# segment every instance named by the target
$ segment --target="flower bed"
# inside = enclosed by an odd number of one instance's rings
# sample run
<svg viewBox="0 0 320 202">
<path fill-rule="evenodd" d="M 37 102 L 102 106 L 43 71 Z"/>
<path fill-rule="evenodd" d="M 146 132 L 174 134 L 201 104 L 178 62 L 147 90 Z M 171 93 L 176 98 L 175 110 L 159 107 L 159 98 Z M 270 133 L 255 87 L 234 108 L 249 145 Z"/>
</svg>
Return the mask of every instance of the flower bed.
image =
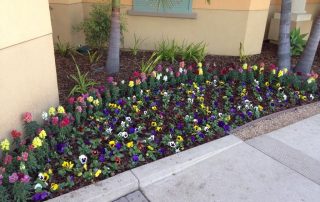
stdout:
<svg viewBox="0 0 320 202">
<path fill-rule="evenodd" d="M 107 85 L 92 90 L 87 94 L 69 98 L 67 106 L 52 107 L 41 115 L 44 121 L 42 125 L 32 120 L 32 116 L 29 112 L 24 114 L 25 129 L 25 137 L 18 131 L 12 131 L 13 143 L 7 139 L 3 140 L 0 145 L 3 154 L 0 164 L 0 194 L 2 201 L 24 201 L 28 200 L 39 201 L 54 197 L 86 185 L 109 177 L 121 172 L 227 135 L 230 130 L 245 123 L 271 113 L 295 106 L 319 100 L 318 84 L 315 79 L 318 75 L 312 75 L 305 81 L 300 80 L 296 75 L 287 73 L 287 69 L 277 70 L 274 65 L 265 70 L 264 65 L 250 67 L 246 63 L 240 70 L 224 69 L 219 72 L 209 67 L 202 67 L 201 63 L 196 67 L 185 68 L 182 62 L 179 68 L 174 69 L 168 68 L 164 69 L 160 66 L 148 76 L 142 73 L 135 72 L 131 81 L 117 83 L 110 77 Z"/>
</svg>

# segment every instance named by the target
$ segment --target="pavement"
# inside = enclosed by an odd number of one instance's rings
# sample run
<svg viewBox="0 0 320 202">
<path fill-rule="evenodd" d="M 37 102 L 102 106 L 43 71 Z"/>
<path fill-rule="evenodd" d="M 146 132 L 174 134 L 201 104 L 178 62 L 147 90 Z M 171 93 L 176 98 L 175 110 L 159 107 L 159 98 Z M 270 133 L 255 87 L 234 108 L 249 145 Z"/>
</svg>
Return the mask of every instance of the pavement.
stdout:
<svg viewBox="0 0 320 202">
<path fill-rule="evenodd" d="M 244 141 L 233 135 L 228 136 L 200 146 L 131 170 L 111 178 L 55 199 L 50 201 L 86 201 L 143 202 L 147 201 L 156 202 L 262 202 L 320 202 L 320 114 L 267 134 Z"/>
</svg>

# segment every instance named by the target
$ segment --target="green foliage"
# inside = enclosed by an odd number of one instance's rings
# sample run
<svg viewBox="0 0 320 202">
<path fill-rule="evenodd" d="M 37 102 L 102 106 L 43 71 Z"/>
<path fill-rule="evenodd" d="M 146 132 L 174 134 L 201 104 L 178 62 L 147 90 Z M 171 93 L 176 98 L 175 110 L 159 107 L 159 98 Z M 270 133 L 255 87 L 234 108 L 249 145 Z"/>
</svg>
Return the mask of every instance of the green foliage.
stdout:
<svg viewBox="0 0 320 202">
<path fill-rule="evenodd" d="M 88 72 L 84 74 L 81 73 L 79 67 L 74 58 L 75 57 L 72 57 L 75 63 L 75 64 L 77 71 L 77 75 L 71 75 L 70 77 L 74 80 L 76 84 L 72 89 L 69 95 L 73 95 L 77 93 L 79 94 L 83 94 L 88 92 L 89 88 L 92 87 L 97 84 L 96 82 L 90 79 L 88 79 Z"/>
<path fill-rule="evenodd" d="M 32 137 L 32 139 L 35 135 L 37 131 L 40 127 L 40 126 L 36 121 L 32 121 L 29 123 L 25 123 L 24 127 L 25 131 L 25 133 L 26 137 L 30 137 L 28 138 Z"/>
<path fill-rule="evenodd" d="M 93 53 L 89 51 L 88 52 L 88 56 L 90 64 L 93 65 L 97 63 L 98 63 L 102 56 L 98 51 L 94 51 Z"/>
<path fill-rule="evenodd" d="M 8 189 L 7 191 L 6 187 L 2 186 L 0 186 L 0 202 L 9 202 L 9 198 Z"/>
<path fill-rule="evenodd" d="M 204 42 L 200 42 L 195 44 L 194 43 L 188 44 L 183 43 L 181 47 L 180 48 L 180 54 L 183 60 L 188 61 L 188 62 L 193 61 L 197 63 L 203 61 L 205 57 L 206 53 L 206 51 L 205 53 L 206 45 Z"/>
<path fill-rule="evenodd" d="M 244 46 L 242 42 L 240 42 L 239 55 L 239 60 L 241 64 L 248 63 L 250 59 L 250 56 L 247 56 L 244 50 Z"/>
<path fill-rule="evenodd" d="M 111 29 L 111 5 L 109 4 L 101 4 L 97 5 L 92 5 L 92 10 L 89 14 L 89 18 L 85 19 L 83 22 L 73 28 L 77 31 L 83 31 L 85 35 L 86 39 L 86 43 L 92 47 L 98 48 L 100 49 L 106 46 L 108 43 L 109 38 Z M 126 31 L 126 25 L 125 20 L 123 16 L 121 16 L 121 26 L 120 24 L 121 36 L 123 42 L 123 32 Z"/>
<path fill-rule="evenodd" d="M 170 40 L 164 40 L 162 41 L 156 45 L 156 49 L 155 51 L 157 55 L 157 56 L 161 57 L 161 60 L 166 61 L 170 61 L 168 62 L 174 63 L 176 62 L 179 55 L 180 49 L 180 48 L 177 42 L 174 40 L 168 41 Z"/>
<path fill-rule="evenodd" d="M 141 71 L 148 74 L 149 73 L 151 73 L 159 62 L 160 62 L 161 58 L 161 55 L 157 55 L 157 53 L 153 53 L 150 58 L 149 58 L 147 62 L 142 61 L 141 67 Z"/>
<path fill-rule="evenodd" d="M 134 34 L 134 44 L 132 48 L 131 49 L 132 54 L 135 56 L 138 54 L 138 51 L 141 45 L 144 40 L 145 39 L 141 39 L 141 38 L 136 36 L 136 34 Z"/>
<path fill-rule="evenodd" d="M 308 35 L 306 34 L 301 34 L 300 29 L 301 28 L 299 28 L 291 31 L 290 35 L 291 49 L 291 53 L 293 56 L 297 56 L 301 55 L 303 51 L 307 41 L 306 42 L 305 37 Z"/>
<path fill-rule="evenodd" d="M 71 47 L 69 43 L 62 43 L 60 40 L 59 35 L 58 37 L 58 41 L 55 45 L 55 48 L 58 53 L 62 56 L 65 57 L 69 55 L 73 50 L 73 48 Z"/>
<path fill-rule="evenodd" d="M 13 189 L 12 189 L 14 201 L 19 202 L 24 202 L 29 200 L 27 199 L 30 199 L 31 184 L 29 183 L 16 182 L 15 184 L 14 182 Z"/>
</svg>

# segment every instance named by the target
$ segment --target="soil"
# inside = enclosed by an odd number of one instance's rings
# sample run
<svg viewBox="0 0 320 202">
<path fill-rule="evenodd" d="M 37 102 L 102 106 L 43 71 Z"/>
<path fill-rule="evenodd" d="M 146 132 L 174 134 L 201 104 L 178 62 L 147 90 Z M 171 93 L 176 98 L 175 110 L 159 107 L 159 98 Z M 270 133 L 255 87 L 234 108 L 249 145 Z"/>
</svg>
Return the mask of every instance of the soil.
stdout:
<svg viewBox="0 0 320 202">
<path fill-rule="evenodd" d="M 64 104 L 74 84 L 73 79 L 72 81 L 69 75 L 76 74 L 76 69 L 73 60 L 71 56 L 65 57 L 61 56 L 59 53 L 55 53 L 57 71 L 58 79 L 58 83 L 60 102 Z M 152 52 L 150 51 L 140 51 L 135 57 L 131 51 L 125 50 L 121 50 L 120 59 L 120 73 L 113 75 L 116 80 L 125 80 L 129 79 L 133 72 L 140 69 L 141 62 L 147 60 L 151 56 Z M 84 73 L 89 72 L 88 77 L 98 82 L 103 83 L 105 82 L 108 75 L 103 72 L 97 72 L 93 70 L 103 66 L 106 58 L 104 53 L 102 53 L 102 56 L 98 63 L 93 66 L 90 63 L 87 55 L 73 54 L 81 72 Z M 268 42 L 264 42 L 261 54 L 249 56 L 249 64 L 260 64 L 262 61 L 267 66 L 277 63 L 277 45 Z M 207 55 L 204 63 L 211 66 L 215 66 L 218 68 L 228 67 L 232 66 L 233 67 L 240 66 L 239 57 L 229 56 L 225 56 Z M 315 72 L 320 73 L 320 48 L 319 48 L 316 55 L 313 68 Z M 300 57 L 292 57 L 292 64 L 295 65 Z"/>
</svg>

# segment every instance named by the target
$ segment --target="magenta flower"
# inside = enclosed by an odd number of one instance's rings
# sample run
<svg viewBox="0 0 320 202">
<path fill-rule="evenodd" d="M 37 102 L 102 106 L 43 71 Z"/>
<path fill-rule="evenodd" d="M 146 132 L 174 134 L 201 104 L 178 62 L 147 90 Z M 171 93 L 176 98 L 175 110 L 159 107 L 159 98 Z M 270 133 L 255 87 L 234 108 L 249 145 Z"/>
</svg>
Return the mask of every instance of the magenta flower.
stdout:
<svg viewBox="0 0 320 202">
<path fill-rule="evenodd" d="M 75 98 L 74 97 L 70 97 L 69 99 L 68 97 L 68 103 L 71 105 L 73 105 L 75 101 Z"/>
<path fill-rule="evenodd" d="M 107 77 L 107 82 L 108 84 L 112 84 L 114 80 L 115 79 L 111 76 Z"/>
<path fill-rule="evenodd" d="M 22 160 L 26 162 L 27 160 L 28 162 L 28 153 L 26 152 L 22 152 L 21 157 L 22 155 Z"/>
<path fill-rule="evenodd" d="M 58 117 L 52 117 L 52 124 L 54 125 L 58 125 L 59 119 Z"/>
<path fill-rule="evenodd" d="M 77 112 L 81 113 L 82 111 L 82 107 L 81 106 L 77 106 L 76 109 Z"/>
<path fill-rule="evenodd" d="M 24 183 L 29 183 L 30 181 L 30 176 L 26 175 L 25 175 L 19 180 Z"/>
<path fill-rule="evenodd" d="M 17 173 L 13 173 L 13 174 L 9 176 L 9 182 L 11 183 L 15 183 L 19 178 L 18 174 Z"/>
<path fill-rule="evenodd" d="M 7 154 L 6 155 L 4 159 L 4 164 L 6 165 L 11 164 L 12 160 L 13 159 L 11 155 Z"/>
<path fill-rule="evenodd" d="M 32 120 L 32 114 L 30 112 L 26 112 L 23 116 L 23 121 L 27 123 L 30 123 Z"/>
</svg>

